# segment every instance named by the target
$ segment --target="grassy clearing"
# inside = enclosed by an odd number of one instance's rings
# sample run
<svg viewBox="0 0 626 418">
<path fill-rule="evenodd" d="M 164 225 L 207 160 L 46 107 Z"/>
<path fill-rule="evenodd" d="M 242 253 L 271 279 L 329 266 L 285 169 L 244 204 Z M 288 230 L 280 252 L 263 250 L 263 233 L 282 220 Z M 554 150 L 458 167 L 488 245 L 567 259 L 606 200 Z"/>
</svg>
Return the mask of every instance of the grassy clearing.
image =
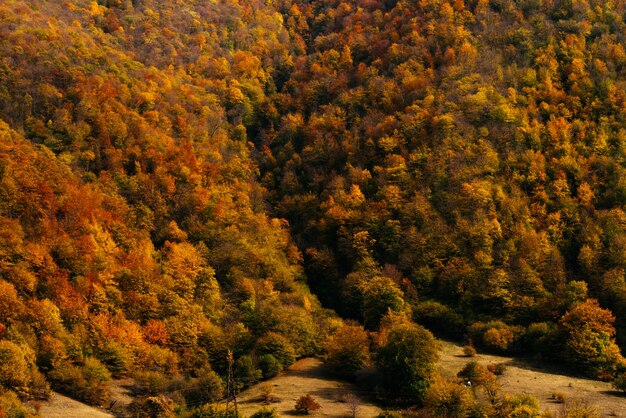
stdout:
<svg viewBox="0 0 626 418">
<path fill-rule="evenodd" d="M 55 392 L 53 392 L 49 400 L 41 403 L 42 407 L 39 411 L 42 417 L 47 418 L 112 418 L 114 416 L 100 409 L 92 407 L 83 403 L 79 402 Z"/>
<path fill-rule="evenodd" d="M 485 366 L 492 364 L 505 363 L 507 368 L 503 375 L 498 378 L 504 392 L 515 394 L 526 393 L 537 397 L 541 405 L 543 411 L 557 413 L 570 402 L 581 400 L 594 405 L 601 411 L 603 417 L 626 417 L 626 398 L 612 388 L 610 383 L 570 376 L 563 371 L 557 370 L 546 371 L 539 368 L 527 361 L 504 356 L 479 354 L 471 358 L 465 357 L 461 346 L 447 342 L 442 342 L 442 350 L 438 368 L 439 372 L 444 376 L 453 377 L 469 361 L 476 361 Z M 564 403 L 559 403 L 559 397 L 563 397 Z"/>
<path fill-rule="evenodd" d="M 303 395 L 310 394 L 319 402 L 322 408 L 314 414 L 315 416 L 338 417 L 352 416 L 350 409 L 351 402 L 345 400 L 351 396 L 361 399 L 356 415 L 360 418 L 375 417 L 382 410 L 370 402 L 365 401 L 363 395 L 355 385 L 338 379 L 329 373 L 321 361 L 313 358 L 306 358 L 297 362 L 280 375 L 268 381 L 272 385 L 275 401 L 266 406 L 276 409 L 281 416 L 297 415 L 294 408 L 297 398 Z M 239 395 L 239 409 L 244 415 L 249 416 L 266 405 L 263 400 L 264 382 L 250 388 Z"/>
</svg>

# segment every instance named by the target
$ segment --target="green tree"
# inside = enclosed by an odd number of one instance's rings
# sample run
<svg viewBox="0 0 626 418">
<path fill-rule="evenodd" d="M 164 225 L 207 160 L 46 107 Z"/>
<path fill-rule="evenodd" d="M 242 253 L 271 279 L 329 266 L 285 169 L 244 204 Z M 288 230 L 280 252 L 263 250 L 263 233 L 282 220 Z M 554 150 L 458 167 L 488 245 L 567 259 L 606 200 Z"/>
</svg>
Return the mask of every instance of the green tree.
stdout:
<svg viewBox="0 0 626 418">
<path fill-rule="evenodd" d="M 432 334 L 424 328 L 418 325 L 410 323 L 401 323 L 391 326 L 390 330 L 385 330 L 386 336 L 376 356 L 376 363 L 380 372 L 383 389 L 392 397 L 405 401 L 421 403 L 433 378 L 434 365 L 438 357 L 438 345 Z"/>
</svg>

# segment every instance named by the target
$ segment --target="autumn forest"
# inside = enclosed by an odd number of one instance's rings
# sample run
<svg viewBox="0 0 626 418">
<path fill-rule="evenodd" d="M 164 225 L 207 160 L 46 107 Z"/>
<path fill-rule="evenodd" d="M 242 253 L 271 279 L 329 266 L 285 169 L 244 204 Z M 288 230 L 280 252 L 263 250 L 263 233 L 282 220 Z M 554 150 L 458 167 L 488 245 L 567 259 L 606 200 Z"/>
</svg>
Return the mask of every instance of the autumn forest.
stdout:
<svg viewBox="0 0 626 418">
<path fill-rule="evenodd" d="M 36 405 L 54 390 L 91 405 L 106 406 L 112 379 L 132 378 L 135 399 L 120 417 L 236 417 L 223 403 L 231 394 L 276 375 L 300 358 L 318 356 L 340 377 L 359 383 L 383 408 L 421 417 L 544 417 L 533 398 L 499 393 L 496 374 L 472 362 L 458 375 L 482 388 L 473 390 L 434 373 L 439 338 L 464 344 L 469 357 L 479 352 L 513 355 L 557 365 L 573 375 L 612 382 L 616 390 L 626 391 L 626 248 L 626 0 L 4 0 L 0 2 L 0 418 L 38 417 Z M 269 408 L 253 416 L 276 416 Z"/>
</svg>

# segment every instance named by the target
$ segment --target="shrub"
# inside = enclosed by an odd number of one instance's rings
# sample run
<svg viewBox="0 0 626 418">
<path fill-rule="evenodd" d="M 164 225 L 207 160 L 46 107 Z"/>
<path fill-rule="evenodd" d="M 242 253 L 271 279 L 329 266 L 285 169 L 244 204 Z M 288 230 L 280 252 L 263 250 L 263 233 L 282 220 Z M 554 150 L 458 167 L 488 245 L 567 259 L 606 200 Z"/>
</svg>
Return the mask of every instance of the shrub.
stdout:
<svg viewBox="0 0 626 418">
<path fill-rule="evenodd" d="M 225 405 L 221 404 L 206 404 L 193 410 L 190 418 L 240 418 L 242 415 L 237 415 L 232 407 L 226 410 Z"/>
<path fill-rule="evenodd" d="M 492 321 L 487 323 L 478 322 L 471 325 L 468 331 L 472 340 L 477 342 L 487 350 L 499 352 L 507 352 L 511 350 L 523 332 L 523 328 L 518 326 L 510 326 L 501 321 Z"/>
<path fill-rule="evenodd" d="M 99 360 L 90 357 L 85 360 L 84 365 L 80 367 L 67 363 L 60 366 L 52 371 L 49 376 L 53 383 L 53 387 L 61 392 L 72 396 L 91 404 L 102 404 L 108 397 L 109 394 L 107 382 L 111 380 L 111 375 L 104 365 Z"/>
<path fill-rule="evenodd" d="M 279 416 L 275 408 L 270 409 L 268 408 L 262 408 L 262 409 L 251 415 L 250 418 L 278 418 Z"/>
<path fill-rule="evenodd" d="M 621 391 L 626 392 L 626 372 L 617 375 L 613 381 L 612 386 L 616 389 Z"/>
<path fill-rule="evenodd" d="M 437 376 L 426 392 L 424 404 L 433 417 L 460 418 L 465 416 L 467 410 L 473 402 L 473 396 L 467 387 L 451 382 Z"/>
<path fill-rule="evenodd" d="M 321 408 L 321 405 L 311 396 L 307 394 L 307 395 L 302 396 L 296 401 L 295 408 L 296 411 L 301 413 L 308 414 Z"/>
<path fill-rule="evenodd" d="M 327 357 L 327 363 L 332 367 L 333 371 L 341 375 L 349 377 L 354 377 L 355 373 L 370 364 L 369 338 L 363 327 L 358 325 L 346 325 L 334 333 L 328 340 L 326 344 Z"/>
<path fill-rule="evenodd" d="M 261 369 L 262 375 L 264 379 L 268 379 L 274 377 L 280 373 L 283 369 L 282 364 L 271 354 L 265 354 L 260 356 L 258 360 L 259 368 Z"/>
<path fill-rule="evenodd" d="M 375 417 L 378 418 L 402 418 L 402 414 L 398 412 L 392 411 L 384 411 Z"/>
<path fill-rule="evenodd" d="M 35 369 L 34 362 L 34 354 L 30 348 L 26 346 L 21 346 L 9 341 L 4 340 L 0 342 L 0 385 L 10 389 L 19 388 L 23 390 L 29 386 L 32 380 L 32 370 Z"/>
<path fill-rule="evenodd" d="M 464 366 L 462 370 L 457 373 L 457 376 L 471 382 L 476 385 L 480 385 L 485 378 L 489 372 L 486 368 L 475 361 L 471 361 Z"/>
<path fill-rule="evenodd" d="M 135 386 L 135 392 L 146 395 L 155 395 L 166 390 L 170 381 L 169 377 L 158 371 L 140 371 L 134 374 Z"/>
<path fill-rule="evenodd" d="M 600 418 L 601 415 L 597 408 L 594 406 L 582 401 L 575 401 L 577 402 L 572 402 L 567 405 L 563 414 L 562 413 L 562 418 Z"/>
<path fill-rule="evenodd" d="M 242 384 L 245 386 L 249 386 L 259 381 L 262 376 L 261 370 L 257 368 L 254 362 L 250 356 L 244 355 L 238 359 L 235 363 L 234 368 L 234 372 L 237 382 Z"/>
<path fill-rule="evenodd" d="M 496 364 L 491 364 L 487 366 L 487 370 L 497 376 L 499 376 L 503 375 L 506 370 L 506 365 L 503 363 L 500 363 Z"/>
<path fill-rule="evenodd" d="M 438 348 L 436 340 L 428 330 L 418 325 L 402 323 L 394 326 L 389 329 L 385 343 L 380 347 L 377 357 L 377 365 L 382 377 L 383 388 L 395 397 L 420 402 L 431 380 L 435 361 L 437 360 L 437 352 Z"/>
<path fill-rule="evenodd" d="M 169 398 L 159 394 L 158 396 L 144 397 L 134 399 L 132 403 L 129 406 L 130 415 L 137 418 L 144 417 L 173 418 L 175 416 L 174 407 L 174 402 Z"/>
<path fill-rule="evenodd" d="M 287 367 L 295 362 L 295 352 L 290 342 L 283 336 L 276 333 L 270 332 L 258 340 L 256 346 L 256 350 L 259 355 L 270 354 L 274 356 L 279 361 L 283 367 Z"/>
<path fill-rule="evenodd" d="M 499 416 L 505 416 L 513 418 L 539 418 L 541 415 L 540 406 L 538 400 L 534 396 L 526 394 L 519 394 L 521 395 L 509 396 L 505 396 L 503 400 L 499 404 L 497 408 L 498 410 Z"/>
<path fill-rule="evenodd" d="M 215 402 L 222 398 L 224 394 L 224 383 L 220 376 L 217 373 L 210 369 L 205 369 L 199 371 L 199 377 L 189 381 L 188 387 L 185 393 L 185 398 L 187 403 L 196 405 Z"/>
<path fill-rule="evenodd" d="M 477 353 L 475 348 L 471 345 L 467 345 L 463 347 L 463 352 L 466 357 L 472 357 L 476 356 Z"/>
<path fill-rule="evenodd" d="M 554 392 L 552 395 L 552 399 L 553 399 L 558 403 L 564 403 L 567 398 L 567 396 L 565 393 L 559 392 Z"/>
<path fill-rule="evenodd" d="M 274 386 L 269 382 L 264 382 L 261 388 L 263 401 L 267 403 L 274 401 L 276 398 L 274 392 Z"/>
<path fill-rule="evenodd" d="M 0 417 L 5 418 L 5 417 L 14 418 L 33 418 L 39 416 L 35 411 L 30 409 L 22 403 L 16 393 L 12 391 L 2 392 L 0 390 Z"/>
<path fill-rule="evenodd" d="M 133 361 L 132 356 L 125 347 L 124 347 L 119 343 L 111 341 L 104 344 L 98 351 L 98 357 L 107 367 L 113 374 L 119 375 L 129 371 L 132 366 Z"/>
<path fill-rule="evenodd" d="M 440 333 L 448 337 L 457 338 L 464 333 L 465 327 L 463 317 L 447 306 L 435 301 L 427 301 L 418 303 L 413 306 L 413 320 L 423 326 L 435 333 Z"/>
</svg>

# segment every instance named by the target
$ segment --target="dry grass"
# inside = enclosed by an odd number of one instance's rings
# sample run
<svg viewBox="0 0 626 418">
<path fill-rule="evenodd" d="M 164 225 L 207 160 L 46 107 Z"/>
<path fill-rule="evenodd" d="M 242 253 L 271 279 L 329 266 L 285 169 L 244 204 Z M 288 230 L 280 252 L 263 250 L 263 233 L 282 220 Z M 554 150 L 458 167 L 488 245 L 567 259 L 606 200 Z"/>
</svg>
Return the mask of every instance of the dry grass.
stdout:
<svg viewBox="0 0 626 418">
<path fill-rule="evenodd" d="M 552 373 L 540 370 L 527 362 L 508 357 L 493 355 L 479 354 L 471 359 L 485 366 L 492 364 L 502 363 L 506 364 L 506 370 L 502 376 L 498 377 L 498 381 L 502 384 L 503 391 L 513 394 L 528 393 L 538 398 L 543 411 L 557 414 L 571 402 L 582 400 L 594 405 L 599 409 L 603 417 L 626 417 L 626 398 L 612 388 L 609 383 L 569 376 L 563 372 L 556 370 Z M 438 367 L 440 373 L 446 376 L 453 377 L 470 359 L 464 356 L 463 347 L 447 342 L 442 342 L 441 358 Z M 560 403 L 552 396 L 557 393 L 563 396 L 564 403 Z"/>
<path fill-rule="evenodd" d="M 45 418 L 112 418 L 114 416 L 100 409 L 95 408 L 54 392 L 53 392 L 49 400 L 41 403 L 40 415 Z"/>
<path fill-rule="evenodd" d="M 270 404 L 271 408 L 276 408 L 280 416 L 297 415 L 294 408 L 297 399 L 302 395 L 311 394 L 321 406 L 321 409 L 311 415 L 315 416 L 336 417 L 352 417 L 352 409 L 356 407 L 353 402 L 347 402 L 348 395 L 364 399 L 356 386 L 331 376 L 319 359 L 307 358 L 299 361 L 278 376 L 268 381 L 274 387 L 273 394 L 276 400 Z M 241 393 L 238 398 L 240 411 L 246 416 L 251 415 L 266 405 L 263 401 L 263 384 L 258 384 Z M 382 410 L 369 402 L 363 401 L 358 406 L 356 416 L 360 418 L 376 417 Z"/>
</svg>

